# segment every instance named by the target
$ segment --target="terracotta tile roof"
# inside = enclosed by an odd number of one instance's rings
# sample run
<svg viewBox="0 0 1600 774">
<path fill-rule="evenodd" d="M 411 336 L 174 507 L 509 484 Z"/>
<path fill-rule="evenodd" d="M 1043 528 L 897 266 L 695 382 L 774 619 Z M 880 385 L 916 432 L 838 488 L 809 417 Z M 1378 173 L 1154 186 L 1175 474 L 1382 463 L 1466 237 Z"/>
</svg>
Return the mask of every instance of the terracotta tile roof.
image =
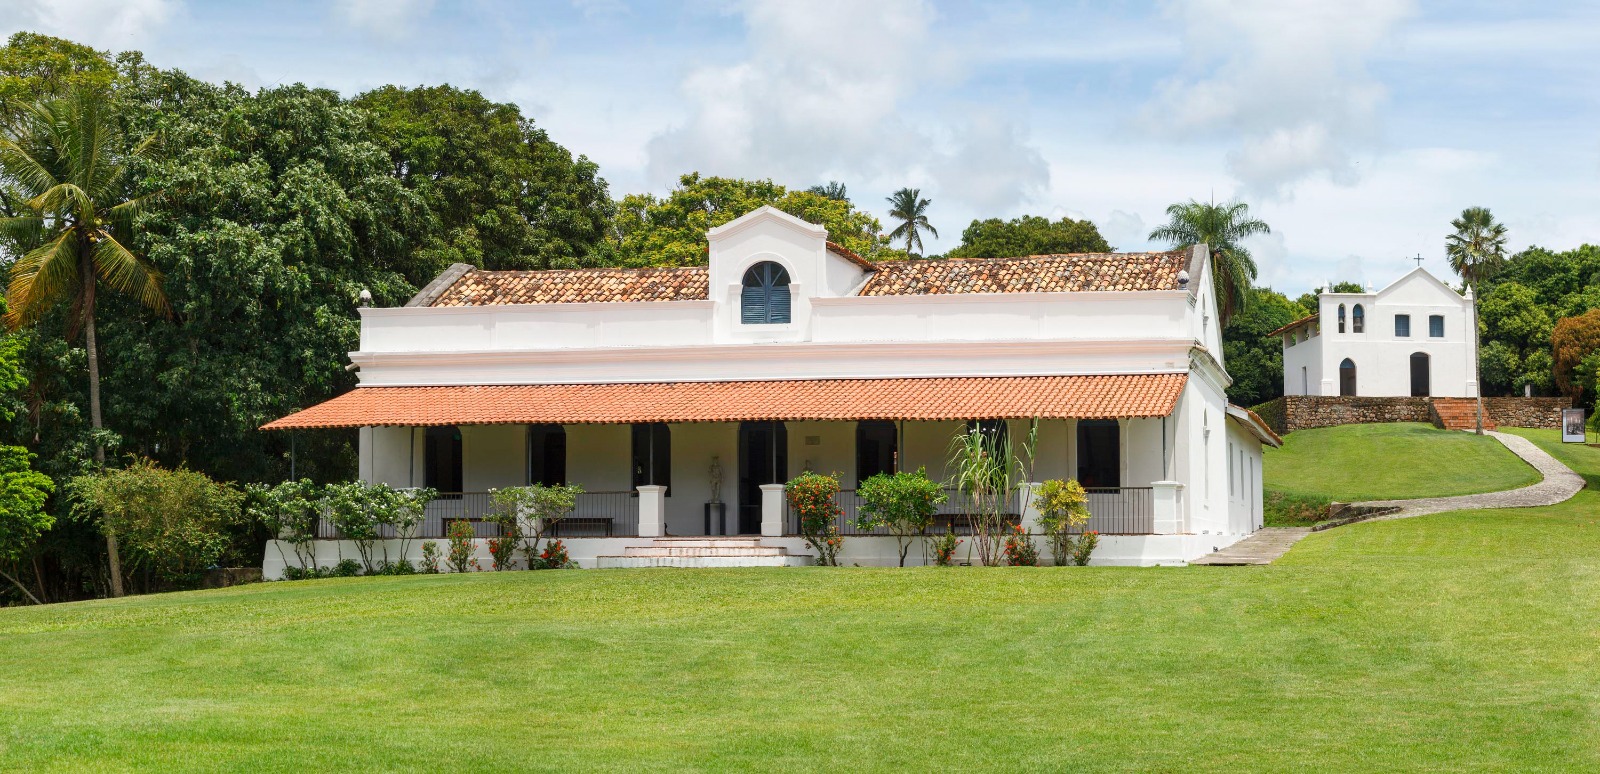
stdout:
<svg viewBox="0 0 1600 774">
<path fill-rule="evenodd" d="M 1266 444 L 1275 447 L 1281 447 L 1283 440 L 1257 413 L 1250 409 L 1230 403 L 1227 407 L 1227 414 L 1242 424 Z"/>
<path fill-rule="evenodd" d="M 418 426 L 460 424 L 711 422 L 775 420 L 948 420 L 982 418 L 1119 418 L 1152 417 L 1170 415 L 1185 384 L 1187 373 L 1021 377 L 978 377 L 564 385 L 403 387 L 364 387 L 263 426 L 268 430 L 373 426 Z"/>
<path fill-rule="evenodd" d="M 709 275 L 706 267 L 683 267 L 677 268 L 619 269 L 584 269 L 537 271 L 491 271 L 475 269 L 466 273 L 439 296 L 430 306 L 438 307 L 597 302 L 662 301 L 703 300 L 708 299 Z"/>
<path fill-rule="evenodd" d="M 860 292 L 861 296 L 884 296 L 929 294 L 1169 290 L 1178 289 L 1177 275 L 1189 265 L 1188 251 L 1153 253 L 1044 255 L 1031 257 L 887 261 L 878 264 L 879 270 Z"/>
<path fill-rule="evenodd" d="M 1304 323 L 1317 320 L 1320 314 L 1312 314 L 1312 315 L 1296 320 L 1285 325 L 1266 334 L 1268 336 L 1278 335 L 1297 327 Z"/>
<path fill-rule="evenodd" d="M 877 266 L 856 253 L 841 245 L 831 241 L 827 241 L 826 246 L 827 250 L 846 259 L 870 271 L 875 271 Z"/>
</svg>

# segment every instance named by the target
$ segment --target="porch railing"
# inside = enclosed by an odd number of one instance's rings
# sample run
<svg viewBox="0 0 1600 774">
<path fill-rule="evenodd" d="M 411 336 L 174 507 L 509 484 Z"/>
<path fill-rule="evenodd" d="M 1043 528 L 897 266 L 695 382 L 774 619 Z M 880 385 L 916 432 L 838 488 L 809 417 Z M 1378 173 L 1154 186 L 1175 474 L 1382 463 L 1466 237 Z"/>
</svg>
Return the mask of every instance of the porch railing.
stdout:
<svg viewBox="0 0 1600 774">
<path fill-rule="evenodd" d="M 1090 518 L 1087 524 L 1073 532 L 1092 530 L 1104 535 L 1119 534 L 1151 534 L 1154 530 L 1153 505 L 1153 489 L 1149 487 L 1086 488 Z M 930 534 L 954 533 L 960 535 L 972 534 L 971 514 L 975 512 L 970 496 L 958 490 L 946 489 L 947 501 L 939 506 Z M 862 508 L 861 498 L 855 490 L 841 490 L 835 500 L 842 512 L 835 522 L 841 536 L 890 535 L 890 531 L 885 527 L 863 530 L 857 528 L 857 517 Z M 1021 489 L 1006 498 L 1006 519 L 1013 524 L 1018 523 L 1023 506 Z M 799 517 L 792 509 L 787 509 L 786 534 L 800 535 Z"/>
<path fill-rule="evenodd" d="M 573 512 L 553 526 L 551 533 L 555 537 L 637 536 L 639 516 L 637 500 L 630 491 L 597 491 L 578 494 Z M 473 527 L 474 536 L 478 538 L 499 537 L 500 527 L 488 519 L 494 511 L 491 493 L 487 492 L 440 493 L 425 506 L 423 520 L 418 526 L 416 538 L 446 538 L 450 525 L 457 521 L 465 521 Z M 336 528 L 326 519 L 319 519 L 316 530 L 317 538 L 334 539 L 341 537 Z M 380 527 L 380 537 L 397 538 L 392 527 Z"/>
</svg>

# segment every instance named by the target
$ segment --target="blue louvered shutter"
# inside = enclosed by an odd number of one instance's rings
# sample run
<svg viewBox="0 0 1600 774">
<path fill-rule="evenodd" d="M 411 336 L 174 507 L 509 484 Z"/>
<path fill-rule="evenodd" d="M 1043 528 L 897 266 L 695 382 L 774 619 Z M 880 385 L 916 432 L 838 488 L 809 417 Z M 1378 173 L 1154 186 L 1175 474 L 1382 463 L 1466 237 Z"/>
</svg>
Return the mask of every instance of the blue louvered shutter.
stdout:
<svg viewBox="0 0 1600 774">
<path fill-rule="evenodd" d="M 745 285 L 742 291 L 742 324 L 762 324 L 767 322 L 767 295 L 766 288 L 758 286 Z"/>
<path fill-rule="evenodd" d="M 775 324 L 786 324 L 790 322 L 790 289 L 786 284 L 769 287 L 768 296 L 767 322 Z"/>
<path fill-rule="evenodd" d="M 741 298 L 741 323 L 746 324 L 785 324 L 791 321 L 789 279 L 786 269 L 774 262 L 764 262 L 751 267 L 744 276 Z"/>
</svg>

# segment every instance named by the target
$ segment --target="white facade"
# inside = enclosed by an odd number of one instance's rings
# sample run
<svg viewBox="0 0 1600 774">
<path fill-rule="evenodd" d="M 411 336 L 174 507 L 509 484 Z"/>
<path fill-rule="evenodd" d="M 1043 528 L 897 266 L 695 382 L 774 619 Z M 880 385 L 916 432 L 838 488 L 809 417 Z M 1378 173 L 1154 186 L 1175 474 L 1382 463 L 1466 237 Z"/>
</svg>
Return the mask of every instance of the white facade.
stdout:
<svg viewBox="0 0 1600 774">
<path fill-rule="evenodd" d="M 1116 419 L 1116 486 L 1091 495 L 1092 528 L 1133 516 L 1146 519 L 1136 533 L 1106 536 L 1096 564 L 1180 563 L 1230 544 L 1260 528 L 1262 440 L 1277 441 L 1257 419 L 1228 404 L 1209 265 L 1202 246 L 1190 254 L 1185 287 L 1142 291 L 967 293 L 866 297 L 857 295 L 872 270 L 827 248 L 825 230 L 766 206 L 710 232 L 709 299 L 685 301 L 567 303 L 362 309 L 361 349 L 349 355 L 360 371 L 361 387 L 595 384 L 877 378 L 1188 374 L 1169 416 Z M 714 460 L 728 472 L 721 499 L 736 511 L 742 455 L 738 422 L 689 422 L 670 425 L 671 480 L 660 513 L 637 519 L 643 538 L 659 517 L 665 535 L 705 535 L 705 504 L 714 498 L 706 472 Z M 565 426 L 565 479 L 616 498 L 630 497 L 633 489 L 633 431 L 627 424 L 570 424 Z M 475 492 L 530 483 L 529 427 L 500 424 L 459 427 L 462 491 Z M 838 474 L 845 490 L 856 487 L 857 422 L 791 421 L 784 423 L 788 476 L 807 470 Z M 405 487 L 429 484 L 425 428 L 379 426 L 360 430 L 361 479 Z M 741 281 L 747 269 L 763 260 L 779 263 L 790 276 L 791 322 L 754 325 L 741 323 Z M 944 478 L 949 441 L 965 423 L 903 421 L 896 426 L 897 467 Z M 1079 477 L 1086 447 L 1076 419 L 1041 421 L 1034 480 Z M 893 563 L 893 538 L 857 537 L 846 540 L 846 562 Z M 566 540 L 574 558 L 587 566 L 626 539 L 574 537 Z M 761 534 L 774 535 L 782 514 L 761 513 Z M 268 578 L 282 571 L 276 550 L 267 551 Z M 1010 420 L 1011 439 L 1026 437 L 1028 421 Z M 774 541 L 799 552 L 798 537 Z"/>
<path fill-rule="evenodd" d="M 1322 293 L 1317 314 L 1279 330 L 1283 342 L 1284 392 L 1288 395 L 1315 395 L 1474 397 L 1477 393 L 1474 303 L 1470 289 L 1464 297 L 1418 267 L 1381 291 L 1364 293 Z"/>
</svg>

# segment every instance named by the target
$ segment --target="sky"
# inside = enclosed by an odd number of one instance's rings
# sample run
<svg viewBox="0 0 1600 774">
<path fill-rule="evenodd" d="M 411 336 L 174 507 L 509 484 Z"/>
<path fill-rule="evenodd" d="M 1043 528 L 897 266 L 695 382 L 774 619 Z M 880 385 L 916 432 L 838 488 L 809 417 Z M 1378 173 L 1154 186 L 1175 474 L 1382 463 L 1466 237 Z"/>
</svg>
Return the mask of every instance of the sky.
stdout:
<svg viewBox="0 0 1600 774">
<path fill-rule="evenodd" d="M 1145 239 L 1174 201 L 1241 198 L 1273 231 L 1248 243 L 1260 267 L 1259 283 L 1293 295 L 1334 280 L 1383 286 L 1418 264 L 1448 277 L 1443 247 L 1450 220 L 1468 206 L 1488 206 L 1510 229 L 1510 247 L 1568 249 L 1600 238 L 1600 4 L 1342 0 L 1172 0 L 1168 2 L 936 2 L 932 0 L 700 0 L 658 4 L 611 0 L 552 1 L 336 0 L 329 2 L 204 2 L 197 0 L 0 0 L 0 35 L 30 29 L 111 50 L 141 50 L 153 65 L 256 88 L 298 82 L 353 94 L 378 86 L 449 83 L 518 105 L 559 143 L 597 162 L 613 193 L 666 192 L 684 171 L 771 179 L 794 188 L 841 180 L 856 204 L 887 223 L 885 197 L 902 186 L 921 188 L 940 236 L 927 251 L 949 250 L 972 219 L 1030 214 L 1091 219 L 1119 251 L 1163 247 Z"/>
</svg>

